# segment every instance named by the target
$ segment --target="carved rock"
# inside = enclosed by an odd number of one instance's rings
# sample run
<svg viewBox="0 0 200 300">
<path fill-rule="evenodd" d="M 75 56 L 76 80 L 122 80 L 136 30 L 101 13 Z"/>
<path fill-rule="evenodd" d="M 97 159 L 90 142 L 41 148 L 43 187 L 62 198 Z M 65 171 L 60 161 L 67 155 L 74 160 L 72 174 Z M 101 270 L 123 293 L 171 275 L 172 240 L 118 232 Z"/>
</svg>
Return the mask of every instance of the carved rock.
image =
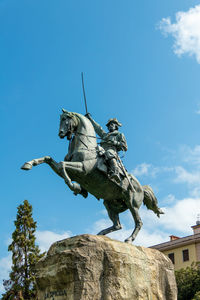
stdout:
<svg viewBox="0 0 200 300">
<path fill-rule="evenodd" d="M 46 256 L 39 261 L 36 268 L 37 274 L 36 278 L 38 290 L 38 299 L 65 300 L 146 300 L 177 300 L 177 292 L 173 266 L 170 260 L 163 254 L 156 250 L 128 244 L 114 240 L 104 236 L 81 235 L 70 238 L 54 243 L 50 248 Z"/>
</svg>

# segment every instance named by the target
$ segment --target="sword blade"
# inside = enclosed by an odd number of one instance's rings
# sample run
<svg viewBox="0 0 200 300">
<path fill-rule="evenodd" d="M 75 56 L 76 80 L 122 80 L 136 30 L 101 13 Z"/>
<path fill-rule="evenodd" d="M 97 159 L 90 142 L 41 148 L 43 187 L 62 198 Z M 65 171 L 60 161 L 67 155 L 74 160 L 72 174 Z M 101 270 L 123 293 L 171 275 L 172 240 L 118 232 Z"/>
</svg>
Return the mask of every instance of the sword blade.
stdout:
<svg viewBox="0 0 200 300">
<path fill-rule="evenodd" d="M 132 184 L 129 177 L 127 172 L 118 154 L 117 153 L 118 160 L 120 164 L 125 176 L 127 179 L 129 184 L 132 191 L 135 192 L 135 189 Z"/>
<path fill-rule="evenodd" d="M 83 71 L 81 74 L 82 81 L 82 85 L 84 98 L 86 113 L 87 115 L 88 113 L 87 104 L 85 90 L 84 84 Z"/>
</svg>

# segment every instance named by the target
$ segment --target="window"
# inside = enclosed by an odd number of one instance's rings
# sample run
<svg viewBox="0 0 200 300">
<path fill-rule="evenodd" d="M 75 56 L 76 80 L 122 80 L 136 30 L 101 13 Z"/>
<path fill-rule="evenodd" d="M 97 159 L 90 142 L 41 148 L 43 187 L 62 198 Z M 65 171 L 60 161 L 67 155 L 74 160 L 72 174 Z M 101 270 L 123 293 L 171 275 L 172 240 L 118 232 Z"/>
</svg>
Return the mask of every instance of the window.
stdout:
<svg viewBox="0 0 200 300">
<path fill-rule="evenodd" d="M 183 255 L 183 261 L 186 262 L 184 261 L 189 261 L 189 251 L 190 250 L 186 249 L 182 251 Z"/>
<path fill-rule="evenodd" d="M 174 264 L 175 264 L 175 260 L 174 253 L 169 253 L 168 256 L 172 262 Z"/>
</svg>

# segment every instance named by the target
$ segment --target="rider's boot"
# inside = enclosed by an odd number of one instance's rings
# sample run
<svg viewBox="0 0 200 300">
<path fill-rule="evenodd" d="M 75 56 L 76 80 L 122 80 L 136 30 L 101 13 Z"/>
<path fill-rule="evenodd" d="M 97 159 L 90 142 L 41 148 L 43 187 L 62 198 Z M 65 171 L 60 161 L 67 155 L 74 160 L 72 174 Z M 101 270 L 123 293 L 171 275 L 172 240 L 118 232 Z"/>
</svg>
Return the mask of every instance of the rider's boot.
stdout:
<svg viewBox="0 0 200 300">
<path fill-rule="evenodd" d="M 116 180 L 118 182 L 122 181 L 120 179 L 118 168 L 118 167 L 116 159 L 115 160 L 114 158 L 109 161 L 109 162 L 111 174 L 110 173 L 110 178 Z"/>
</svg>

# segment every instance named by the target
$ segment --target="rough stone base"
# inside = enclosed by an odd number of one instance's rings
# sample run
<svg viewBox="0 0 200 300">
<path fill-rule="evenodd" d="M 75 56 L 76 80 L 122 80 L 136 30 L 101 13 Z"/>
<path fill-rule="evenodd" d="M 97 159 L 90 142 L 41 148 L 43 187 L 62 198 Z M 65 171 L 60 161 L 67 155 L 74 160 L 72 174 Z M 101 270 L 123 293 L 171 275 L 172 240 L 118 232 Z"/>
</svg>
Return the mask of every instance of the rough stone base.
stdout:
<svg viewBox="0 0 200 300">
<path fill-rule="evenodd" d="M 173 266 L 170 260 L 163 254 L 157 250 L 136 246 L 113 240 L 107 237 L 103 236 L 81 235 L 63 240 L 55 243 L 51 246 L 46 256 L 40 260 L 37 266 L 37 274 L 36 279 L 37 283 L 39 300 L 47 299 L 56 300 L 154 300 L 177 300 L 177 292 Z"/>
</svg>

